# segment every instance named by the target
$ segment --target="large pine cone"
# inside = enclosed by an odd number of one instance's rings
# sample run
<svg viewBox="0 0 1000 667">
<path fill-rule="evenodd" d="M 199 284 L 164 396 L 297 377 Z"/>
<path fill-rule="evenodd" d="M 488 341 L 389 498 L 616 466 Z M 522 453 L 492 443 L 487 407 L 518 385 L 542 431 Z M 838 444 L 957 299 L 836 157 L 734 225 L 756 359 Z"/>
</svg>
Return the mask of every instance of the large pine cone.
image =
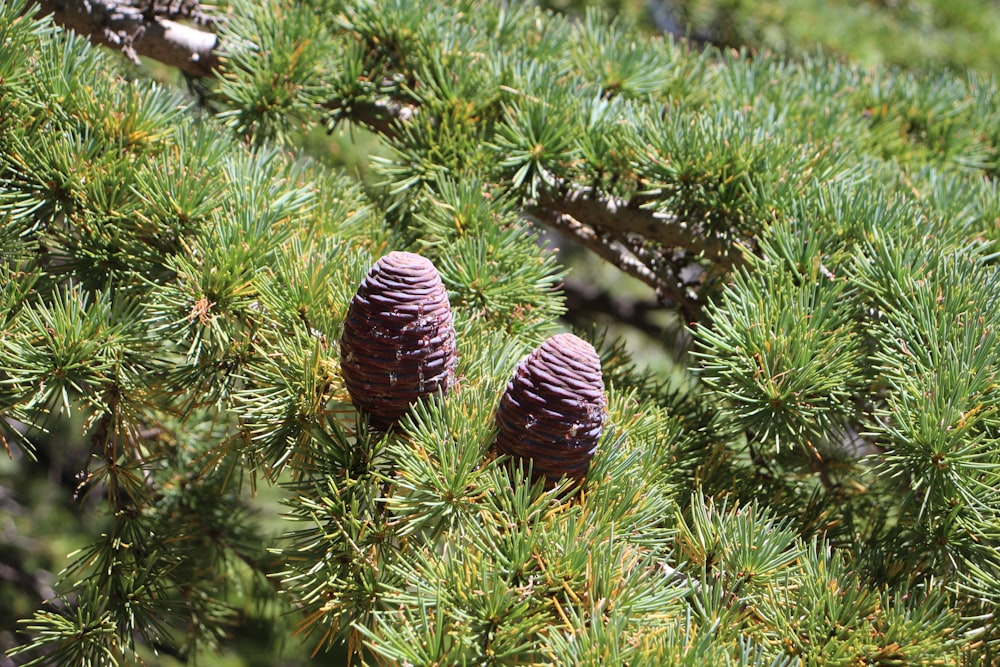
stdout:
<svg viewBox="0 0 1000 667">
<path fill-rule="evenodd" d="M 606 405 L 600 360 L 592 345 L 572 334 L 559 334 L 547 340 L 520 362 L 501 399 L 496 418 L 499 429 L 497 447 L 503 453 L 522 459 L 531 459 L 534 478 L 544 477 L 550 486 L 564 475 L 579 480 L 586 474 L 602 433 Z"/>
<path fill-rule="evenodd" d="M 456 343 L 452 315 L 445 288 L 437 271 L 429 260 L 415 253 L 394 251 L 381 258 L 368 273 L 350 303 L 341 340 L 341 368 L 346 387 L 356 408 L 368 414 L 372 425 L 383 430 L 396 423 L 412 403 L 424 396 L 447 390 L 453 385 L 456 361 Z"/>
</svg>

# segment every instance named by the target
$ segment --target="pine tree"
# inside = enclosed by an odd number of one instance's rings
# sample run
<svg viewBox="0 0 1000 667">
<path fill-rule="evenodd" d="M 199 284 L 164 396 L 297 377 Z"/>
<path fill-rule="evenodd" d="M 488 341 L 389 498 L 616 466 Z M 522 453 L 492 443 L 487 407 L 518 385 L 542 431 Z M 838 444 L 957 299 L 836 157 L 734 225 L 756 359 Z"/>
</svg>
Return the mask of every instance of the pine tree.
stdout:
<svg viewBox="0 0 1000 667">
<path fill-rule="evenodd" d="M 13 470 L 25 476 L 64 441 L 87 451 L 72 480 L 83 544 L 66 558 L 50 599 L 20 622 L 14 659 L 27 664 L 118 665 L 192 659 L 233 646 L 231 635 L 266 628 L 318 656 L 345 650 L 354 664 L 751 665 L 976 665 L 997 663 L 1000 547 L 1000 279 L 995 268 L 1000 231 L 1000 103 L 991 76 L 870 69 L 816 57 L 792 61 L 651 37 L 593 10 L 577 21 L 518 2 L 387 0 L 238 1 L 215 12 L 191 2 L 112 6 L 94 40 L 183 69 L 186 78 L 149 74 L 55 22 L 87 32 L 60 4 L 0 1 L 0 433 Z M 595 330 L 564 331 L 563 267 L 542 230 L 555 230 L 648 285 L 690 341 L 681 382 L 668 382 Z M 316 135 L 346 128 L 373 147 L 372 167 L 360 177 L 324 158 Z M 261 522 L 253 497 L 266 491 L 281 497 L 280 520 Z M 5 476 L 3 504 L 34 509 Z M 22 557 L 12 540 L 3 558 Z"/>
</svg>

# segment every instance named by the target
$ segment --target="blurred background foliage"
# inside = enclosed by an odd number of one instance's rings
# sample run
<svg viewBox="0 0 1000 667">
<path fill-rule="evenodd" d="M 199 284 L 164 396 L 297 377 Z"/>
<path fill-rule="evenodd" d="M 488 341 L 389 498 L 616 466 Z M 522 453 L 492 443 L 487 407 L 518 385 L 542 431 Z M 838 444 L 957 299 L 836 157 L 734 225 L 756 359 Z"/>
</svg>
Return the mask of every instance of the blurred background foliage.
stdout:
<svg viewBox="0 0 1000 667">
<path fill-rule="evenodd" d="M 990 76 L 1000 73 L 1000 2 L 993 0 L 647 0 L 542 0 L 543 7 L 581 17 L 588 7 L 601 7 L 633 22 L 649 33 L 669 33 L 697 44 L 753 51 L 770 51 L 793 59 L 816 53 L 864 65 L 883 65 L 916 71 L 976 69 Z M 17 619 L 28 617 L 41 599 L 51 595 L 56 572 L 66 563 L 66 554 L 83 547 L 97 530 L 88 520 L 88 504 L 71 502 L 75 478 L 86 452 L 74 443 L 82 427 L 69 418 L 56 422 L 44 439 L 35 443 L 40 464 L 23 466 L 17 448 L 0 458 L 0 651 L 16 644 L 13 634 Z M 578 316 L 574 326 L 589 321 L 626 340 L 632 353 L 655 375 L 683 381 L 662 345 L 664 331 L 676 331 L 676 320 L 656 304 L 649 289 L 561 239 L 552 239 L 563 250 L 562 259 L 571 269 L 567 282 L 568 312 Z M 262 609 L 245 608 L 231 654 L 204 657 L 201 662 L 226 667 L 344 663 L 344 656 L 335 652 L 312 656 L 294 641 L 287 641 L 297 621 L 265 626 L 260 620 L 269 617 Z M 329 134 L 322 128 L 295 139 L 307 153 L 322 161 L 350 170 L 366 180 L 370 158 L 385 150 L 377 137 L 348 123 Z M 257 500 L 261 532 L 278 534 L 283 527 L 277 488 L 261 486 Z M 154 64 L 147 64 L 135 74 L 183 84 L 180 74 Z M 172 667 L 179 662 L 163 656 L 148 656 L 150 665 Z M 0 667 L 16 664 L 0 654 Z M 36 571 L 36 578 L 27 581 L 20 573 Z M 601 293 L 585 292 L 594 285 L 600 286 Z"/>
<path fill-rule="evenodd" d="M 820 52 L 863 65 L 887 65 L 905 68 L 948 68 L 956 70 L 975 69 L 990 72 L 1000 71 L 1000 3 L 992 0 L 608 0 L 547 0 L 541 4 L 556 10 L 580 14 L 587 6 L 601 6 L 642 26 L 649 31 L 669 33 L 698 42 L 739 49 L 764 50 L 791 57 Z"/>
</svg>

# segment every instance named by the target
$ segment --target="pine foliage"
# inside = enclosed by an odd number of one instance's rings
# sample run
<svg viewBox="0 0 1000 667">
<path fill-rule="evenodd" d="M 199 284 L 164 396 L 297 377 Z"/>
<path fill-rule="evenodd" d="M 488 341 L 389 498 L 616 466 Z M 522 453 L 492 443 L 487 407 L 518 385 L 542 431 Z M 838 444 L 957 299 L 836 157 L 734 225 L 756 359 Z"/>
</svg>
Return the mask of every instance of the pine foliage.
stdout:
<svg viewBox="0 0 1000 667">
<path fill-rule="evenodd" d="M 66 558 L 56 598 L 20 625 L 25 664 L 127 665 L 161 652 L 186 660 L 227 646 L 228 630 L 259 617 L 319 653 L 343 646 L 361 664 L 895 665 L 994 664 L 999 639 L 993 618 L 1000 599 L 1000 422 L 999 347 L 1000 107 L 995 79 L 864 68 L 817 58 L 795 62 L 651 39 L 594 11 L 579 22 L 513 3 L 338 0 L 235 2 L 221 25 L 223 69 L 188 92 L 135 76 L 128 64 L 25 12 L 25 1 L 0 2 L 0 427 L 8 454 L 27 467 L 46 430 L 72 417 L 89 456 L 75 493 L 92 508 L 91 543 Z M 537 225 L 553 225 L 650 284 L 686 319 L 694 348 L 683 390 L 649 375 L 615 343 L 591 336 L 601 355 L 607 401 L 604 432 L 585 481 L 533 482 L 529 463 L 497 455 L 495 409 L 520 359 L 560 329 L 562 268 Z M 455 387 L 420 402 L 386 432 L 353 407 L 340 371 L 340 341 L 350 300 L 372 264 L 391 250 L 418 251 L 437 266 L 453 309 L 458 355 Z M 383 141 L 367 181 L 307 156 L 302 137 L 346 124 Z M 281 534 L 271 537 L 253 514 L 252 491 L 276 487 L 285 503 Z"/>
</svg>

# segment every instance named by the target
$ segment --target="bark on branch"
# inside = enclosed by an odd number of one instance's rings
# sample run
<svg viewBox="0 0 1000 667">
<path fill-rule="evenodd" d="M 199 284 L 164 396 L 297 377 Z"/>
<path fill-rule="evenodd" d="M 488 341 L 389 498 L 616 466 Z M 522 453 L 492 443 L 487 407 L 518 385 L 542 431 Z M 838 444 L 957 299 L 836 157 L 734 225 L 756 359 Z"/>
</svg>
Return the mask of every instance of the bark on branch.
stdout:
<svg viewBox="0 0 1000 667">
<path fill-rule="evenodd" d="M 139 56 L 145 56 L 196 76 L 212 76 L 219 63 L 218 38 L 214 33 L 171 19 L 187 15 L 191 18 L 199 17 L 194 9 L 177 16 L 167 8 L 158 8 L 155 2 L 147 3 L 150 8 L 144 9 L 112 0 L 40 0 L 37 4 L 39 16 L 52 15 L 56 24 L 90 38 L 92 42 L 120 50 L 133 61 L 137 61 Z"/>
<path fill-rule="evenodd" d="M 527 212 L 531 217 L 571 238 L 625 272 L 652 287 L 659 300 L 678 309 L 688 322 L 699 321 L 704 303 L 701 294 L 703 287 L 745 263 L 742 245 L 699 234 L 683 221 L 669 215 L 639 207 L 635 201 L 628 201 L 585 187 L 564 184 L 542 198 Z"/>
<path fill-rule="evenodd" d="M 567 182 L 558 184 L 524 212 L 530 217 L 569 236 L 613 264 L 651 286 L 662 303 L 677 307 L 688 321 L 698 321 L 702 307 L 701 287 L 744 263 L 743 250 L 739 243 L 714 237 L 673 216 L 643 208 L 641 200 L 627 200 L 587 187 Z M 172 20 L 178 17 L 194 20 L 205 17 L 194 0 L 38 0 L 41 14 L 52 14 L 58 24 L 90 37 L 95 42 L 119 49 L 133 59 L 144 55 L 197 76 L 214 76 L 220 60 L 218 38 L 214 33 Z M 376 102 L 345 107 L 343 101 L 333 100 L 324 105 L 329 112 L 359 122 L 390 140 L 420 110 L 415 104 L 387 97 Z"/>
<path fill-rule="evenodd" d="M 625 234 L 655 243 L 665 248 L 680 248 L 692 254 L 725 264 L 730 268 L 740 266 L 743 262 L 742 250 L 731 243 L 698 233 L 684 221 L 668 214 L 642 208 L 637 203 L 597 191 L 592 188 L 568 184 L 557 189 L 556 193 L 543 196 L 538 203 L 539 208 L 553 211 L 560 215 L 567 215 L 595 229 L 599 229 L 612 234 Z"/>
<path fill-rule="evenodd" d="M 532 209 L 530 216 L 541 223 L 564 234 L 626 273 L 638 279 L 651 287 L 661 303 L 677 309 L 687 322 L 693 322 L 699 320 L 702 304 L 693 286 L 698 283 L 703 272 L 695 265 L 688 263 L 684 266 L 675 267 L 661 255 L 646 246 L 643 239 L 628 240 L 623 233 L 611 232 L 596 225 L 584 215 L 585 222 L 551 208 L 539 208 Z M 694 280 L 685 279 L 683 273 L 693 271 Z M 603 214 L 596 214 L 599 219 Z"/>
</svg>

